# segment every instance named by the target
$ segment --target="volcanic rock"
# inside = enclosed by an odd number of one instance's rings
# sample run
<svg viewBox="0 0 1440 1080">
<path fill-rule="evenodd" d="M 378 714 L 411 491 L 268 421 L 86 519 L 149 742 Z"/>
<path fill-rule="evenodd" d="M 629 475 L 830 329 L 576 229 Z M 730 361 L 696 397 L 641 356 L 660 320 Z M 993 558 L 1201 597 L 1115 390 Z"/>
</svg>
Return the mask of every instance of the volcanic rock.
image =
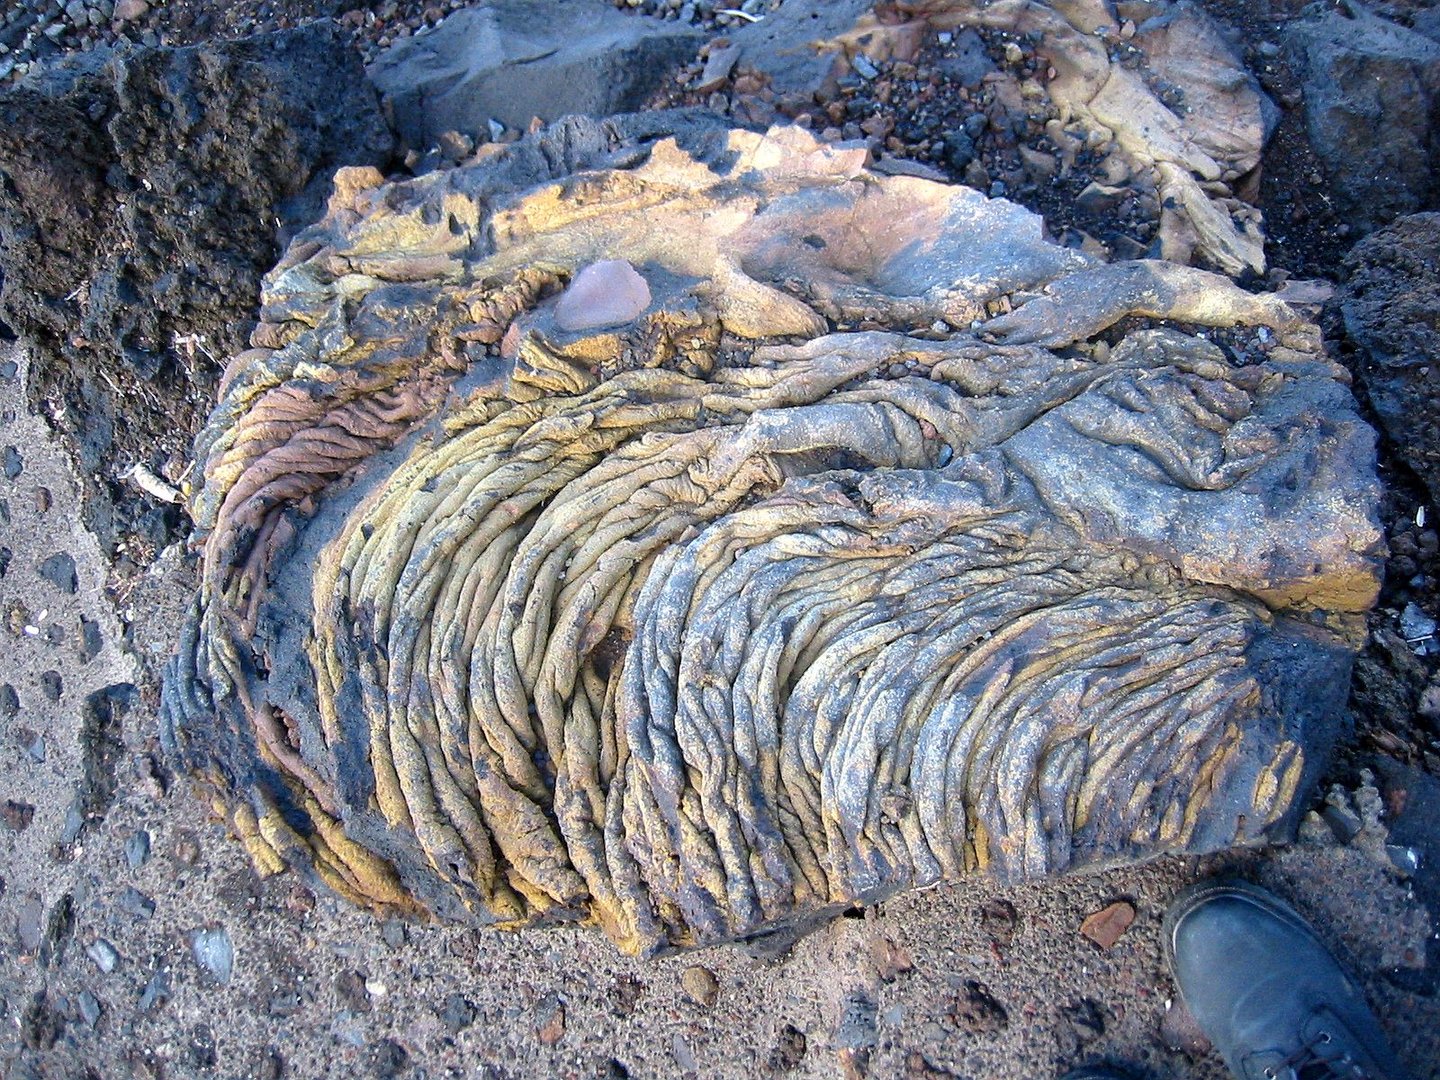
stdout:
<svg viewBox="0 0 1440 1080">
<path fill-rule="evenodd" d="M 1203 271 L 1150 260 L 1109 265 L 1046 241 L 1035 214 L 967 188 L 869 172 L 864 147 L 826 146 L 798 127 L 746 133 L 686 114 L 651 113 L 597 123 L 571 119 L 476 164 L 387 185 L 371 170 L 344 173 L 324 219 L 300 235 L 267 280 L 252 348 L 232 358 L 220 402 L 198 442 L 191 512 L 204 556 L 201 588 L 164 690 L 164 743 L 211 786 L 263 873 L 296 865 L 368 908 L 493 924 L 596 922 L 623 948 L 641 953 L 763 936 L 773 943 L 900 890 L 979 873 L 1008 883 L 1168 852 L 1202 852 L 1286 836 L 1344 715 L 1350 660 L 1376 595 L 1381 553 L 1373 440 L 1315 328 L 1283 303 Z M 564 332 L 549 302 L 585 265 L 625 259 L 649 284 L 651 305 L 623 328 Z"/>
<path fill-rule="evenodd" d="M 1330 181 L 1330 196 L 1346 222 L 1364 234 L 1405 214 L 1432 207 L 1440 189 L 1431 164 L 1440 148 L 1440 43 L 1380 17 L 1355 0 L 1344 0 L 1334 9 L 1312 9 L 1306 17 L 1290 24 L 1286 36 L 1292 66 L 1302 75 L 1307 133 Z"/>
<path fill-rule="evenodd" d="M 1060 115 L 1078 123 L 1095 146 L 1106 146 L 1118 172 L 1145 171 L 1161 203 L 1161 255 L 1172 262 L 1207 264 L 1233 276 L 1263 271 L 1265 263 L 1259 211 L 1235 196 L 1235 186 L 1256 166 L 1278 114 L 1216 24 L 1196 5 L 1163 0 L 1122 49 L 1112 51 L 1107 43 L 1119 40 L 1120 28 L 1107 5 L 1089 0 L 1055 6 L 1038 0 L 896 0 L 828 44 L 850 56 L 905 58 L 913 54 L 919 41 L 935 31 L 984 30 L 1031 42 L 1048 75 L 1042 90 Z"/>
<path fill-rule="evenodd" d="M 743 26 L 729 35 L 746 66 L 764 73 L 777 93 L 810 95 L 820 90 L 838 74 L 837 61 L 843 62 L 844 50 L 837 40 L 849 32 L 874 6 L 871 0 L 789 0 L 760 21 Z"/>
<path fill-rule="evenodd" d="M 1440 261 L 1440 213 L 1424 213 L 1405 217 L 1365 239 L 1345 259 L 1346 280 L 1339 299 L 1347 333 L 1360 348 L 1361 375 L 1365 392 L 1402 459 L 1412 468 L 1429 490 L 1431 499 L 1440 505 Z"/>
<path fill-rule="evenodd" d="M 186 48 L 100 50 L 75 56 L 0 93 L 0 192 L 0 317 L 40 346 L 32 371 L 30 395 L 78 436 L 82 475 L 117 480 L 112 454 L 117 415 L 122 416 L 129 436 L 142 443 L 173 437 L 190 399 L 212 395 L 219 359 L 244 347 L 263 273 L 279 254 L 278 225 L 314 220 L 335 166 L 385 162 L 392 142 L 357 57 L 342 34 L 327 24 L 299 30 Z M 135 384 L 151 381 L 172 387 L 168 408 Z"/>
<path fill-rule="evenodd" d="M 509 128 L 525 130 L 535 116 L 550 122 L 570 114 L 603 117 L 638 108 L 672 71 L 694 58 L 704 37 L 690 27 L 623 16 L 604 0 L 495 0 L 454 12 L 436 29 L 397 41 L 368 67 L 370 76 L 392 108 L 395 127 L 407 146 L 423 151 L 435 145 L 443 133 L 453 130 L 484 143 L 492 118 Z"/>
</svg>

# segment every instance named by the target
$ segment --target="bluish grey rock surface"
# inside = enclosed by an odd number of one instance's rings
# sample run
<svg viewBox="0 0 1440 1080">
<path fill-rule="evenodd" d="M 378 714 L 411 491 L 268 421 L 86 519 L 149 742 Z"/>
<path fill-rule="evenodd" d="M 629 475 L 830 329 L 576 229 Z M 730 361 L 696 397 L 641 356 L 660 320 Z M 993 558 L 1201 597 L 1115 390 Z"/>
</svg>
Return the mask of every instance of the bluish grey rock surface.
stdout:
<svg viewBox="0 0 1440 1080">
<path fill-rule="evenodd" d="M 525 129 L 534 116 L 548 122 L 570 114 L 602 117 L 637 108 L 674 68 L 694 57 L 704 36 L 690 27 L 622 15 L 602 0 L 497 0 L 456 12 L 435 29 L 399 41 L 368 68 L 372 79 L 391 104 L 396 129 L 411 148 L 427 150 L 447 131 L 457 131 L 483 142 L 490 137 L 491 118 L 513 129 Z"/>
</svg>

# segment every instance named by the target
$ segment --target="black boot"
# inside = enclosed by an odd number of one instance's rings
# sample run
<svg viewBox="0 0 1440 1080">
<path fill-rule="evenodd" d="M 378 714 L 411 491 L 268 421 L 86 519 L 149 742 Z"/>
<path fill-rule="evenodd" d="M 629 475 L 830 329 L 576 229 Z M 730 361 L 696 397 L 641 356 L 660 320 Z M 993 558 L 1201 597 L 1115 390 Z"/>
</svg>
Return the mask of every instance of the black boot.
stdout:
<svg viewBox="0 0 1440 1080">
<path fill-rule="evenodd" d="M 1164 926 L 1167 954 L 1182 1000 L 1234 1075 L 1245 1080 L 1401 1080 L 1406 1075 L 1389 1049 L 1374 1016 L 1357 987 L 1295 911 L 1262 888 L 1243 882 L 1208 883 L 1195 886 L 1178 896 L 1167 913 Z"/>
</svg>

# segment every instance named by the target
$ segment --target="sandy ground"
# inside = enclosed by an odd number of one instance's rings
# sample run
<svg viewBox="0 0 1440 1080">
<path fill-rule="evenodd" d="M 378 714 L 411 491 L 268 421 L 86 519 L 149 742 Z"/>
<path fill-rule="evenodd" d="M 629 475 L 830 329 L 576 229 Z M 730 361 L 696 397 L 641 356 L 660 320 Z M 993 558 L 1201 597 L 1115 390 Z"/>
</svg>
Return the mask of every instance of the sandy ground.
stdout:
<svg viewBox="0 0 1440 1080">
<path fill-rule="evenodd" d="M 1158 930 L 1166 903 L 1184 884 L 1219 868 L 1237 870 L 1291 898 L 1360 977 L 1403 1058 L 1419 1077 L 1435 1075 L 1440 1058 L 1440 1004 L 1425 966 L 1432 921 L 1409 883 L 1358 846 L 1324 842 L 1206 861 L 1172 859 L 1056 883 L 1001 889 L 979 882 L 906 896 L 826 926 L 776 961 L 725 948 L 649 962 L 620 957 L 599 931 L 539 930 L 513 934 L 377 922 L 287 874 L 262 882 L 184 778 L 172 776 L 158 752 L 154 677 L 188 597 L 192 573 L 182 552 L 170 549 L 118 607 L 103 589 L 105 566 L 95 540 L 78 525 L 77 482 L 44 425 L 23 411 L 25 358 L 13 347 L 0 357 L 0 500 L 0 594 L 6 616 L 0 667 L 0 1070 L 6 1077 L 458 1077 L 863 1076 L 1049 1077 L 1083 1062 L 1129 1063 L 1141 1077 L 1224 1077 L 1224 1070 L 1186 1023 L 1165 970 Z M 1084 917 L 1120 899 L 1134 904 L 1135 924 L 1108 950 L 1078 933 Z M 75 561 L 75 590 L 68 589 L 62 553 Z"/>
</svg>

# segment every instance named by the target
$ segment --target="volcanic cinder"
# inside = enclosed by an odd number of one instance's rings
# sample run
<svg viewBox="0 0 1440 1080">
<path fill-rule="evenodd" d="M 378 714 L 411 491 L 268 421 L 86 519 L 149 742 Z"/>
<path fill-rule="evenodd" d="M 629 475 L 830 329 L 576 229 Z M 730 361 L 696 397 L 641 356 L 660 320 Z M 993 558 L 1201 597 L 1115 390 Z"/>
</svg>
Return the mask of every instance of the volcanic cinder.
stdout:
<svg viewBox="0 0 1440 1080">
<path fill-rule="evenodd" d="M 964 188 L 870 171 L 865 149 L 820 144 L 803 130 L 731 131 L 696 115 L 658 113 L 601 122 L 567 121 L 479 161 L 396 184 L 367 169 L 342 170 L 325 219 L 298 236 L 266 283 L 254 347 L 231 360 L 218 406 L 198 441 L 188 503 L 203 550 L 203 582 L 164 691 L 167 744 L 205 783 L 264 873 L 302 866 L 351 900 L 379 910 L 500 925 L 591 922 L 636 953 L 797 933 L 846 906 L 965 874 L 1024 880 L 1172 852 L 1198 852 L 1283 838 L 1336 733 L 1382 554 L 1372 431 L 1358 419 L 1343 371 L 1323 356 L 1318 330 L 1281 302 L 1201 270 L 1151 260 L 1107 265 L 1045 241 L 1037 216 Z M 574 309 L 597 305 L 596 319 L 554 313 L 567 283 L 597 262 Z"/>
</svg>

